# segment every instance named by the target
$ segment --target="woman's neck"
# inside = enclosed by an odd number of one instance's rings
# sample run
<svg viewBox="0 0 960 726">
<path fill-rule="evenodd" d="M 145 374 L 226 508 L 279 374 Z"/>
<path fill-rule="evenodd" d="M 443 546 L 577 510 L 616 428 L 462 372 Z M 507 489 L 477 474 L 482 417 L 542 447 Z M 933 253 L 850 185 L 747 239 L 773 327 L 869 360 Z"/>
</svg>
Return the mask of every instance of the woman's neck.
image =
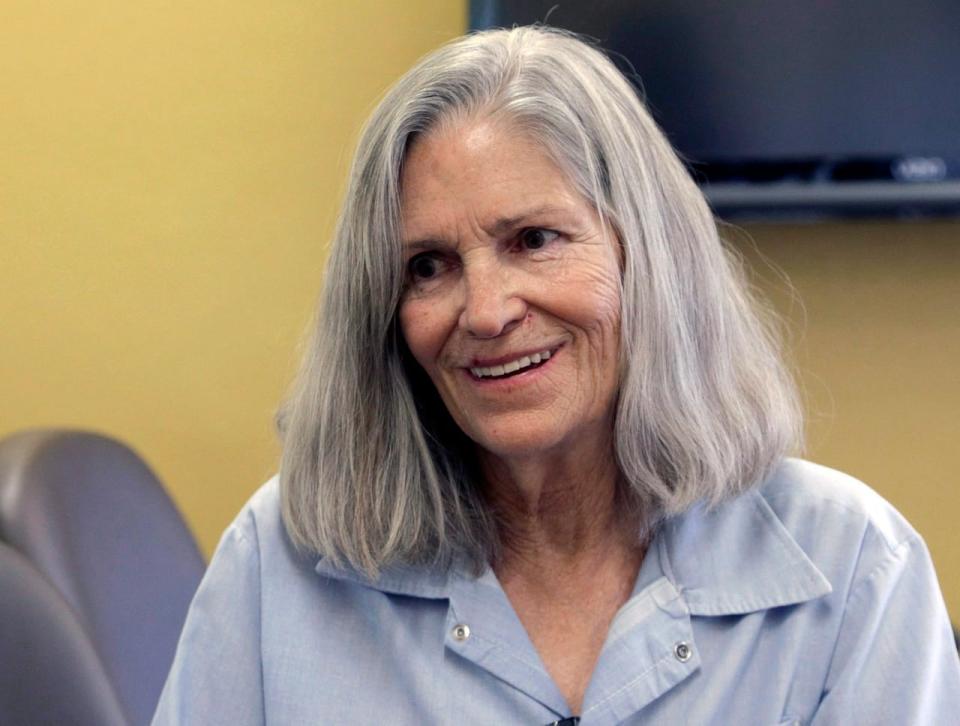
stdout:
<svg viewBox="0 0 960 726">
<path fill-rule="evenodd" d="M 580 712 L 586 690 L 615 615 L 631 595 L 646 551 L 637 515 L 625 505 L 612 446 L 590 449 L 582 439 L 579 446 L 568 447 L 557 455 L 506 459 L 484 455 L 480 457 L 486 484 L 486 493 L 500 526 L 501 551 L 492 567 L 506 595 L 547 670 L 574 714 Z"/>
<path fill-rule="evenodd" d="M 576 569 L 578 564 L 587 566 L 596 557 L 609 556 L 613 550 L 634 551 L 642 545 L 638 540 L 640 531 L 635 513 L 627 511 L 612 450 L 588 454 L 573 447 L 556 455 L 507 460 L 481 454 L 480 460 L 486 483 L 486 494 L 498 521 L 502 546 L 501 557 L 496 569 L 541 571 L 571 568 Z"/>
</svg>

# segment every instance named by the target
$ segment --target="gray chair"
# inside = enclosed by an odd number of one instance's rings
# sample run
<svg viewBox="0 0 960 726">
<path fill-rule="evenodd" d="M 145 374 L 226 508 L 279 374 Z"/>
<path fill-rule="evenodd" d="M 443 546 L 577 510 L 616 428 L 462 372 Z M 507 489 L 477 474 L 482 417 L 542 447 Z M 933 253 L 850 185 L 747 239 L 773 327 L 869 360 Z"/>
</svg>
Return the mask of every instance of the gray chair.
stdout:
<svg viewBox="0 0 960 726">
<path fill-rule="evenodd" d="M 136 454 L 116 440 L 86 432 L 59 430 L 37 430 L 16 434 L 0 441 L 0 539 L 18 551 L 62 594 L 90 639 L 125 712 L 133 724 L 149 723 L 167 674 L 188 606 L 206 566 L 183 520 L 157 478 Z"/>
<path fill-rule="evenodd" d="M 127 726 L 128 722 L 93 646 L 68 605 L 55 589 L 18 553 L 0 543 L 0 722 L 14 726 L 59 726 L 66 723 L 75 726 Z"/>
</svg>

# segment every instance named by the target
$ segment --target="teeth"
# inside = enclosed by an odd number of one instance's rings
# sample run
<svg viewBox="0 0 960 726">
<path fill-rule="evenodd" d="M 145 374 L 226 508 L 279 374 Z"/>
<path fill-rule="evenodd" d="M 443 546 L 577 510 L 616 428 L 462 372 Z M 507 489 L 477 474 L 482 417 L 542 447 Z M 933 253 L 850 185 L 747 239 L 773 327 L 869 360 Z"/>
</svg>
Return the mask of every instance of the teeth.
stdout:
<svg viewBox="0 0 960 726">
<path fill-rule="evenodd" d="M 504 364 L 490 367 L 475 367 L 470 369 L 471 373 L 478 378 L 491 377 L 498 377 L 524 369 L 532 365 L 548 360 L 551 356 L 550 350 L 532 354 Z"/>
</svg>

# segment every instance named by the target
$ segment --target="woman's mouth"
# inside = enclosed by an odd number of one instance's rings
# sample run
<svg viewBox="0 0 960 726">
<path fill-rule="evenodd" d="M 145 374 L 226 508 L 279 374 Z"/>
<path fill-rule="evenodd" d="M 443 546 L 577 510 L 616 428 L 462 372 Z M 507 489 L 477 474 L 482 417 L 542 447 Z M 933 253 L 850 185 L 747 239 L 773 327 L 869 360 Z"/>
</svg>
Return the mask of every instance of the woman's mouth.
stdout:
<svg viewBox="0 0 960 726">
<path fill-rule="evenodd" d="M 522 356 L 502 364 L 486 367 L 472 367 L 468 370 L 475 379 L 501 379 L 516 375 L 543 365 L 556 351 L 546 350 Z"/>
</svg>

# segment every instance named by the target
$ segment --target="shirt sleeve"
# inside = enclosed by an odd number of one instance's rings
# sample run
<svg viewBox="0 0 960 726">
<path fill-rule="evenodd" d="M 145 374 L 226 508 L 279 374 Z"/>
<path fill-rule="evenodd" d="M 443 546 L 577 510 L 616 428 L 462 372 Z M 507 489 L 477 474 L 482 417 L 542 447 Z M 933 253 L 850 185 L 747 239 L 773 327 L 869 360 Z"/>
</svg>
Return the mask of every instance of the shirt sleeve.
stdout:
<svg viewBox="0 0 960 726">
<path fill-rule="evenodd" d="M 845 723 L 915 725 L 953 722 L 960 710 L 960 664 L 945 606 L 929 554 L 922 540 L 914 536 L 900 544 L 851 589 L 822 699 L 811 722 L 815 726 Z"/>
<path fill-rule="evenodd" d="M 171 668 L 152 722 L 154 726 L 177 726 L 227 724 L 241 726 L 265 723 L 264 714 L 260 638 L 260 562 L 256 532 L 250 513 L 246 511 L 224 534 L 190 607 Z"/>
</svg>

